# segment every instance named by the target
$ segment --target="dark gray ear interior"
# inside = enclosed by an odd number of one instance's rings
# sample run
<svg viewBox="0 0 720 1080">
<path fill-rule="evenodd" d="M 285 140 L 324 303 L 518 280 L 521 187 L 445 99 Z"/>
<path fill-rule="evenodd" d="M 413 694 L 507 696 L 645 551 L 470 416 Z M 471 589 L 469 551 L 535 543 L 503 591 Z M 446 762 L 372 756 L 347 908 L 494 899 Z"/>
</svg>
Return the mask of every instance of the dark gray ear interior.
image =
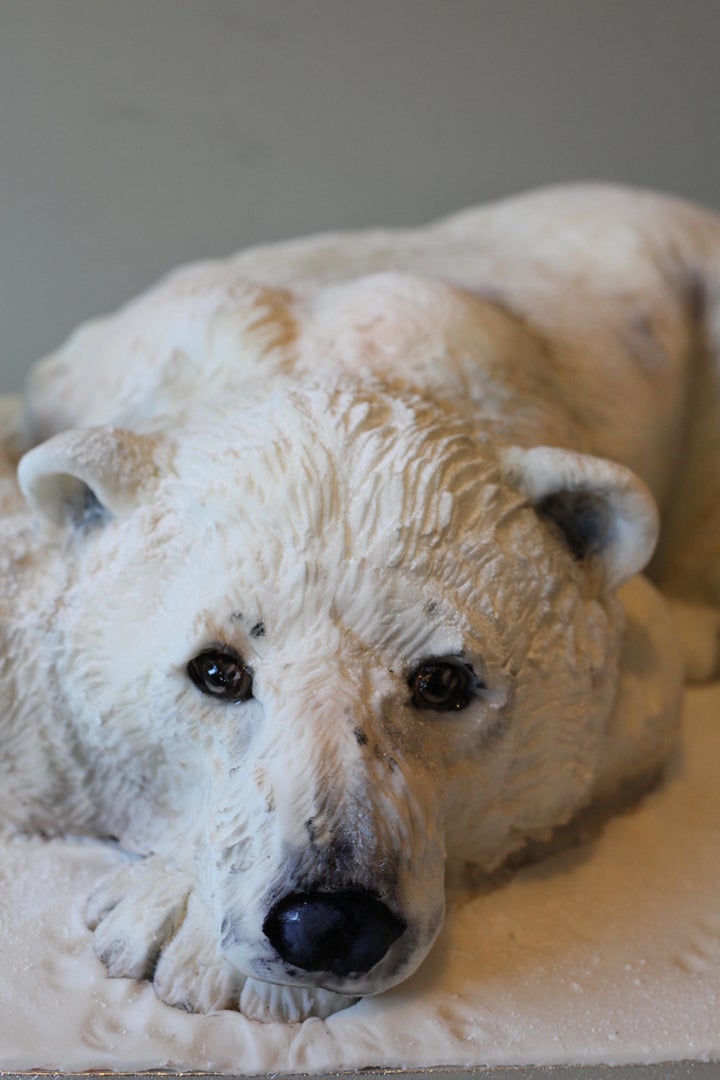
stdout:
<svg viewBox="0 0 720 1080">
<path fill-rule="evenodd" d="M 83 484 L 77 498 L 73 501 L 71 516 L 72 523 L 77 527 L 83 528 L 98 524 L 106 520 L 109 515 L 107 510 L 102 504 L 93 490 L 88 486 Z"/>
<path fill-rule="evenodd" d="M 48 477 L 47 481 L 55 485 L 56 499 L 64 519 L 76 528 L 82 529 L 90 527 L 103 521 L 110 515 L 90 486 L 78 478 L 67 474 Z"/>
<path fill-rule="evenodd" d="M 601 553 L 613 541 L 613 516 L 607 501 L 600 495 L 584 490 L 555 492 L 545 497 L 537 504 L 536 509 L 540 516 L 553 523 L 562 532 L 564 540 L 577 560 Z"/>
</svg>

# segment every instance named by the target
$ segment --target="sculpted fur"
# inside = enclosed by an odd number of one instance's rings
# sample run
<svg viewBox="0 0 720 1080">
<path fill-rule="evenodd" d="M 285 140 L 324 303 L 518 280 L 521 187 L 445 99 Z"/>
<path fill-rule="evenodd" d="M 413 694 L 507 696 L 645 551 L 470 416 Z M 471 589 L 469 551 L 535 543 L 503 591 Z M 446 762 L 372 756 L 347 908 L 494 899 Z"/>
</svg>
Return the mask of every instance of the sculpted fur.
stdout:
<svg viewBox="0 0 720 1080">
<path fill-rule="evenodd" d="M 33 372 L 21 421 L 9 402 L 3 411 L 1 674 L 3 718 L 2 819 L 14 829 L 112 836 L 129 852 L 127 864 L 99 884 L 87 907 L 97 951 L 111 975 L 151 979 L 164 1001 L 195 1010 L 235 1008 L 262 1020 L 325 1016 L 361 995 L 379 993 L 408 976 L 427 954 L 443 921 L 445 867 L 491 870 L 533 841 L 545 840 L 589 804 L 638 788 L 657 774 L 675 739 L 682 684 L 681 653 L 692 678 L 716 675 L 720 596 L 720 355 L 720 221 L 675 199 L 598 186 L 554 189 L 461 214 L 423 230 L 332 235 L 259 249 L 179 271 L 115 316 L 87 325 Z M 662 596 L 641 573 L 652 559 L 660 526 L 660 543 L 649 570 L 695 638 L 676 630 Z"/>
</svg>

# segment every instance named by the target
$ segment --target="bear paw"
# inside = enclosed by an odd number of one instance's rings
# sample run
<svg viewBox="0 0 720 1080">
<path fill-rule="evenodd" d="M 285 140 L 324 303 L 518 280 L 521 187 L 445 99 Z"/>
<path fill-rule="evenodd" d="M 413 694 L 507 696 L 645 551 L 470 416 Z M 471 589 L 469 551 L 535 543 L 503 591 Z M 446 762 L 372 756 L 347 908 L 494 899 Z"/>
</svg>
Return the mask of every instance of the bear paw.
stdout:
<svg viewBox="0 0 720 1080">
<path fill-rule="evenodd" d="M 95 933 L 94 950 L 113 978 L 122 976 L 138 979 L 152 979 L 161 948 L 173 937 L 183 920 L 192 883 L 190 876 L 167 864 L 164 859 L 150 857 L 121 867 L 103 879 L 90 896 L 86 910 L 86 923 Z"/>
<path fill-rule="evenodd" d="M 193 875 L 157 856 L 150 856 L 119 868 L 105 878 L 91 894 L 86 911 L 87 924 L 95 933 L 94 950 L 111 976 L 151 981 L 159 998 L 169 1005 L 193 1012 L 208 1013 L 223 1009 L 238 1010 L 249 1018 L 265 1022 L 298 1022 L 310 1017 L 326 1018 L 358 1000 L 323 989 L 269 984 L 243 975 L 224 957 L 210 911 L 195 891 Z"/>
<path fill-rule="evenodd" d="M 227 960 L 221 950 L 217 932 L 207 907 L 194 892 L 189 895 L 184 919 L 177 932 L 162 950 L 155 969 L 153 983 L 156 993 L 166 1003 L 189 1011 L 206 1013 L 224 1009 L 238 1009 L 240 995 L 246 977 Z"/>
<path fill-rule="evenodd" d="M 191 1011 L 208 1012 L 224 1008 L 237 1008 L 244 977 L 229 964 L 222 954 L 209 911 L 195 893 L 192 875 L 157 856 L 151 856 L 120 868 L 103 880 L 90 896 L 86 911 L 86 923 L 95 932 L 94 947 L 97 956 L 105 965 L 110 976 L 152 981 L 158 996 L 167 1003 Z"/>
</svg>

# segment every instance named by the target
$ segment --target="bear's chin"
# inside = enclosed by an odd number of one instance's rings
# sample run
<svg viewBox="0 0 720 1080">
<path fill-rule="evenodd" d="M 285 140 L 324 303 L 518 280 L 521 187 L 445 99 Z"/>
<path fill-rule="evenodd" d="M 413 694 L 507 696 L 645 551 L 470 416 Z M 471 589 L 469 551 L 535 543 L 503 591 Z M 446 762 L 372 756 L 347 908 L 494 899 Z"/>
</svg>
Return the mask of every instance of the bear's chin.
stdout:
<svg viewBox="0 0 720 1080">
<path fill-rule="evenodd" d="M 275 1022 L 288 1023 L 301 1022 L 312 1017 L 324 1019 L 354 1004 L 359 999 L 321 988 L 275 984 L 247 978 L 242 989 L 238 1007 L 240 1012 L 249 1019 L 267 1023 Z"/>
</svg>

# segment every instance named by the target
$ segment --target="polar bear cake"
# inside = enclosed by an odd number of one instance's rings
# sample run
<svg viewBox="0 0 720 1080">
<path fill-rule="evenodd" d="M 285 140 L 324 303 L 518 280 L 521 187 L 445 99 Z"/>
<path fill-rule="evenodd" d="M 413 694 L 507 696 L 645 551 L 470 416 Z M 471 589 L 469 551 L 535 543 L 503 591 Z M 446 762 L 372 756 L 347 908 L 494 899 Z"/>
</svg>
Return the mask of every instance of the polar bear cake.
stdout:
<svg viewBox="0 0 720 1080">
<path fill-rule="evenodd" d="M 562 828 L 585 808 L 639 791 L 657 775 L 676 737 L 683 669 L 701 680 L 716 674 L 719 594 L 720 221 L 702 210 L 658 195 L 586 185 L 552 189 L 458 215 L 422 230 L 331 235 L 258 249 L 180 270 L 116 315 L 85 326 L 32 374 L 20 433 L 4 413 L 2 667 L 4 779 L 0 812 L 6 826 L 25 832 L 86 834 L 119 842 L 129 859 L 96 885 L 86 908 L 97 952 L 111 976 L 151 980 L 162 1001 L 200 1012 L 231 1008 L 263 1020 L 325 1016 L 403 981 L 429 953 L 443 921 L 446 868 L 491 870 Z M 682 635 L 689 606 L 702 605 L 699 637 Z"/>
</svg>

